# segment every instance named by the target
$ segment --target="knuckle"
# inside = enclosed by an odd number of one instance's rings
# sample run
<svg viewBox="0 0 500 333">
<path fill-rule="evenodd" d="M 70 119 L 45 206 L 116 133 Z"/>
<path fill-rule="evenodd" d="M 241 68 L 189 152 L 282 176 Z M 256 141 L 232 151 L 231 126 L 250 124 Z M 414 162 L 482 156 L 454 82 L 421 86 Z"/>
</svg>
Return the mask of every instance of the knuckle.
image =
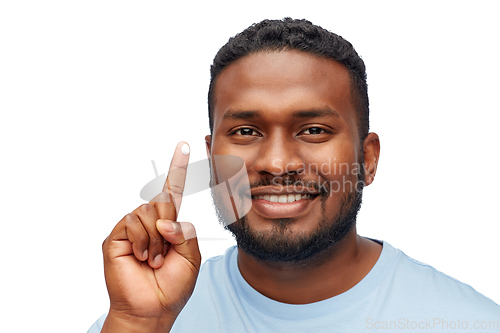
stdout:
<svg viewBox="0 0 500 333">
<path fill-rule="evenodd" d="M 138 210 L 143 213 L 150 213 L 152 209 L 152 206 L 148 203 L 146 203 L 139 206 Z"/>
<path fill-rule="evenodd" d="M 149 237 L 146 233 L 142 233 L 138 235 L 137 234 L 136 242 L 137 244 L 142 245 L 147 244 L 149 241 Z"/>
<path fill-rule="evenodd" d="M 102 249 L 103 253 L 105 250 L 105 246 L 106 248 L 107 241 L 109 237 L 110 236 L 106 237 L 102 243 Z"/>
<path fill-rule="evenodd" d="M 157 237 L 152 237 L 150 240 L 150 244 L 148 244 L 152 247 L 156 247 L 163 246 L 164 243 L 163 238 Z"/>
<path fill-rule="evenodd" d="M 138 222 L 138 218 L 136 214 L 132 213 L 128 213 L 130 214 L 125 215 L 123 219 L 123 220 L 127 226 L 128 225 L 134 224 Z"/>
<path fill-rule="evenodd" d="M 172 162 L 170 173 L 172 173 L 176 171 L 176 169 L 187 170 L 187 165 L 189 164 L 181 164 L 177 162 L 173 163 Z"/>
<path fill-rule="evenodd" d="M 175 185 L 170 185 L 170 192 L 174 194 L 179 195 L 183 193 L 184 188 L 183 186 Z"/>
</svg>

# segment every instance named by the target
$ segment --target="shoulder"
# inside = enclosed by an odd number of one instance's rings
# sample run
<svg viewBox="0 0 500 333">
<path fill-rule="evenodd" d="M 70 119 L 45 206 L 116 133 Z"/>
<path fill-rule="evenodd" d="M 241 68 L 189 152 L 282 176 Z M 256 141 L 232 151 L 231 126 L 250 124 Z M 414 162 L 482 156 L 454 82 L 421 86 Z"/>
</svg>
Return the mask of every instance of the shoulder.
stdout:
<svg viewBox="0 0 500 333">
<path fill-rule="evenodd" d="M 456 279 L 446 274 L 427 264 L 411 258 L 400 250 L 393 248 L 388 244 L 384 242 L 384 246 L 392 248 L 391 250 L 397 252 L 394 269 L 387 279 L 390 281 L 392 292 L 399 295 L 404 298 L 407 304 L 413 303 L 417 306 L 431 308 L 452 313 L 461 313 L 475 315 L 482 315 L 500 316 L 500 307 L 490 299 L 478 292 L 471 286 Z"/>
</svg>

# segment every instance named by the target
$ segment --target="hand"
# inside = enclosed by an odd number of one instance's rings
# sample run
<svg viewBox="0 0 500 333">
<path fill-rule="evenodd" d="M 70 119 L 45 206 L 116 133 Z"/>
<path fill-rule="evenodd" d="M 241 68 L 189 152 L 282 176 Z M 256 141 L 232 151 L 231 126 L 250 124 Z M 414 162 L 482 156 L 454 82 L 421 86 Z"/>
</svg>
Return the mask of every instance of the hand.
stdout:
<svg viewBox="0 0 500 333">
<path fill-rule="evenodd" d="M 167 178 L 162 192 L 149 203 L 142 205 L 126 216 L 118 223 L 103 244 L 105 278 L 110 298 L 110 311 L 101 332 L 151 332 L 168 331 L 193 292 L 201 261 L 201 257 L 193 225 L 189 223 L 177 222 L 177 213 L 180 207 L 185 180 L 189 155 L 182 152 L 181 147 L 186 143 L 180 142 L 175 150 Z"/>
</svg>

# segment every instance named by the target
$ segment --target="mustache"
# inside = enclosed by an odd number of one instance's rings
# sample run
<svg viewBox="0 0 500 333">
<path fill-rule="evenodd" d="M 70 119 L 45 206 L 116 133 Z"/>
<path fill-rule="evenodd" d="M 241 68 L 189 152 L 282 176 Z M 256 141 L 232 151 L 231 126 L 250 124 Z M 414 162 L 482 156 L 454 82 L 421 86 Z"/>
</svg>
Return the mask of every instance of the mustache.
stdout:
<svg viewBox="0 0 500 333">
<path fill-rule="evenodd" d="M 246 184 L 239 187 L 238 192 L 241 194 L 246 193 L 247 195 L 253 189 L 260 188 L 268 186 L 275 186 L 292 187 L 303 190 L 305 189 L 314 192 L 318 192 L 322 195 L 326 195 L 330 192 L 330 188 L 328 182 L 321 184 L 317 181 L 296 176 L 288 175 L 289 176 L 284 176 L 266 177 L 258 179 L 252 182 Z"/>
</svg>

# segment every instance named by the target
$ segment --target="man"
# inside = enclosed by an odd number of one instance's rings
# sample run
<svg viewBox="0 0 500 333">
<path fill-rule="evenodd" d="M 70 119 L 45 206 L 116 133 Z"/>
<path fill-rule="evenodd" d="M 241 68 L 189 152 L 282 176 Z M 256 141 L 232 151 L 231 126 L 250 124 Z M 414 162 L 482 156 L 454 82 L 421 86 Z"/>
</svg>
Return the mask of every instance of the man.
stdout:
<svg viewBox="0 0 500 333">
<path fill-rule="evenodd" d="M 234 234 L 238 245 L 222 256 L 210 259 L 200 268 L 201 259 L 192 225 L 175 221 L 181 202 L 189 151 L 186 143 L 180 143 L 175 151 L 164 191 L 149 203 L 141 206 L 120 221 L 103 244 L 106 281 L 110 298 L 110 311 L 91 328 L 92 332 L 129 332 L 297 332 L 310 331 L 358 332 L 372 329 L 450 331 L 469 329 L 500 332 L 500 307 L 468 286 L 408 257 L 385 242 L 360 237 L 356 232 L 356 216 L 361 204 L 363 187 L 374 181 L 380 148 L 378 135 L 369 132 L 367 87 L 364 63 L 347 40 L 303 20 L 285 19 L 281 21 L 265 21 L 252 26 L 230 40 L 218 53 L 214 60 L 208 102 L 211 135 L 206 137 L 207 152 L 212 164 L 212 185 L 224 183 L 216 177 L 231 167 L 214 164 L 216 156 L 237 156 L 244 160 L 249 184 L 238 183 L 234 188 L 230 202 L 213 190 L 213 196 L 221 223 Z M 238 214 L 246 198 L 251 201 L 251 208 L 243 215 Z"/>
</svg>

